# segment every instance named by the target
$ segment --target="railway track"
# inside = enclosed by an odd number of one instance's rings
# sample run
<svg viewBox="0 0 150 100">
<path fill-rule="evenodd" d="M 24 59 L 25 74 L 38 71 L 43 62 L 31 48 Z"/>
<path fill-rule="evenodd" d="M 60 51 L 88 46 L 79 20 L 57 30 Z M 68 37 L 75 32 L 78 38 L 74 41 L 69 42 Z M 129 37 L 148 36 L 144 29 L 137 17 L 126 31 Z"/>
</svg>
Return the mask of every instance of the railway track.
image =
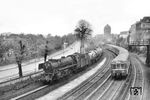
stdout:
<svg viewBox="0 0 150 100">
<path fill-rule="evenodd" d="M 105 85 L 110 83 L 111 79 L 109 67 L 110 60 L 113 58 L 107 55 L 109 59 L 107 61 L 102 67 L 103 68 L 99 69 L 99 71 L 92 76 L 86 81 L 84 82 L 76 88 L 71 91 L 70 91 L 60 98 L 57 100 L 82 100 L 86 98 L 91 92 L 92 91 L 94 91 L 96 87 L 97 89 L 98 85 L 99 87 L 103 87 Z M 107 53 L 108 55 L 108 50 Z"/>
<path fill-rule="evenodd" d="M 130 92 L 130 87 L 134 86 L 138 86 L 136 85 L 137 83 L 139 87 L 139 82 L 142 86 L 143 83 L 138 81 L 141 81 L 142 77 L 141 76 L 141 69 L 134 67 L 136 66 L 135 63 L 132 62 L 132 65 L 134 66 L 130 66 L 128 78 L 127 76 L 126 80 L 112 80 L 110 76 L 107 71 L 102 71 L 99 73 L 104 73 L 100 75 L 99 76 L 97 72 L 97 77 L 95 76 L 85 83 L 81 85 L 77 88 L 74 90 L 73 90 L 57 100 L 125 100 Z M 133 98 L 134 97 L 128 99 L 134 100 L 139 97 Z M 105 67 L 106 69 L 106 64 Z M 90 83 L 93 82 L 95 83 Z M 137 99 L 140 100 L 142 99 Z M 108 70 L 107 68 L 106 70 Z M 96 85 L 97 83 L 97 87 Z M 141 96 L 140 98 L 142 98 Z M 97 78 L 98 77 L 100 78 Z"/>
<path fill-rule="evenodd" d="M 129 68 L 132 68 L 128 71 L 130 71 L 129 75 L 125 81 L 122 81 L 122 80 L 118 82 L 116 81 L 113 83 L 116 84 L 111 86 L 113 87 L 111 87 L 107 90 L 106 88 L 106 91 L 108 91 L 108 93 L 106 92 L 102 94 L 104 94 L 103 96 L 99 96 L 99 98 L 97 99 L 93 99 L 96 100 L 107 100 L 105 99 L 110 100 L 141 100 L 143 99 L 143 95 L 138 92 L 140 94 L 136 95 L 131 95 L 130 92 L 131 87 L 142 87 L 143 90 L 144 84 L 144 80 L 141 67 L 138 65 L 140 65 L 135 56 L 131 55 L 132 56 L 131 59 L 132 66 Z M 92 100 L 91 98 L 90 100 Z"/>
<path fill-rule="evenodd" d="M 137 99 L 140 100 L 143 98 L 142 95 L 136 96 L 131 96 L 130 93 L 130 87 L 138 87 L 138 86 L 143 88 L 143 77 L 142 72 L 140 66 L 136 63 L 134 62 L 136 61 L 135 57 L 133 58 L 132 59 L 132 66 L 130 67 L 130 71 L 128 77 L 127 76 L 126 80 L 112 80 L 110 73 L 109 67 L 109 63 L 112 58 L 112 55 L 111 58 L 108 54 L 108 50 L 107 52 L 107 55 L 108 59 L 102 67 L 93 75 L 87 80 L 85 81 L 80 85 L 70 91 L 58 99 L 59 100 L 107 100 L 133 100 Z M 37 94 L 35 93 L 39 91 L 43 91 L 43 89 L 47 88 L 47 86 L 43 86 L 39 88 L 30 92 L 17 97 L 18 98 L 14 98 L 11 100 L 25 100 L 25 99 L 28 95 Z M 110 50 L 109 53 L 110 55 Z M 134 66 L 139 66 L 137 67 Z"/>
<path fill-rule="evenodd" d="M 39 91 L 48 87 L 48 85 L 43 85 L 45 86 L 42 86 L 36 89 L 21 95 L 17 97 L 10 99 L 13 100 L 25 100 L 24 97 L 28 97 L 27 96 L 37 92 L 38 91 Z M 30 99 L 31 99 L 31 98 L 30 97 Z"/>
<path fill-rule="evenodd" d="M 134 76 L 133 78 L 135 71 L 135 70 L 132 65 L 131 65 L 129 69 L 129 74 L 127 78 L 126 77 L 126 81 L 125 79 L 124 81 L 120 86 L 120 88 L 119 86 L 117 91 L 116 89 L 115 95 L 110 99 L 113 100 L 124 100 L 127 95 L 129 89 L 133 81 Z"/>
<path fill-rule="evenodd" d="M 132 83 L 131 87 L 138 87 L 142 89 L 140 90 L 139 88 L 138 92 L 135 92 L 135 94 L 132 90 L 132 95 L 131 95 L 129 90 L 126 98 L 124 99 L 126 100 L 142 100 L 143 99 L 143 95 L 144 83 L 144 78 L 142 69 L 140 65 L 140 63 L 137 59 L 137 56 L 136 56 L 132 54 L 130 55 L 134 56 L 132 58 L 133 63 L 132 61 L 133 65 L 133 66 L 135 70 L 133 83 Z"/>
<path fill-rule="evenodd" d="M 30 96 L 30 97 L 33 97 L 31 95 L 35 95 L 36 93 L 40 91 L 44 91 L 44 89 L 49 88 L 49 86 L 46 85 L 38 88 L 39 88 L 14 98 L 12 98 L 12 100 L 24 100 L 27 99 Z M 91 81 L 91 84 L 96 82 L 95 81 L 97 81 L 99 76 L 97 77 L 97 79 L 95 79 L 95 80 Z M 103 70 L 104 72 L 99 73 L 100 76 L 101 75 L 106 71 L 106 69 L 105 70 Z M 110 61 L 110 57 L 109 57 L 109 61 Z M 108 64 L 108 61 L 107 61 L 107 64 Z M 105 78 L 107 75 L 105 75 Z M 88 80 L 89 83 L 90 81 Z M 107 55 L 108 56 L 108 55 Z M 104 68 L 104 67 L 103 68 Z M 108 68 L 108 67 L 107 67 Z M 108 70 L 108 69 L 107 69 Z M 103 78 L 104 79 L 104 78 Z M 30 99 L 31 99 L 31 98 Z"/>
<path fill-rule="evenodd" d="M 126 80 L 113 80 L 111 78 L 109 83 L 105 82 L 106 83 L 102 85 L 100 84 L 98 88 L 97 88 L 92 92 L 91 93 L 89 96 L 84 99 L 85 100 L 123 100 L 122 97 L 123 99 L 123 94 L 124 96 L 126 92 L 125 92 L 126 90 L 125 89 L 126 83 L 127 85 L 130 81 L 128 80 L 131 80 L 131 71 L 130 73 Z"/>
<path fill-rule="evenodd" d="M 104 71 L 101 70 L 100 73 L 104 73 L 99 75 L 98 73 L 93 77 L 89 79 L 85 84 L 85 82 L 74 90 L 73 90 L 69 93 L 68 93 L 64 96 L 58 99 L 59 100 L 141 100 L 143 99 L 143 95 L 142 94 L 139 95 L 139 94 L 143 92 L 143 90 L 141 92 L 138 92 L 138 94 L 138 95 L 134 95 L 130 95 L 130 89 L 133 87 L 141 87 L 142 89 L 144 88 L 144 80 L 141 67 L 138 65 L 140 65 L 135 56 L 133 57 L 131 57 L 131 61 L 132 65 L 130 66 L 128 78 L 127 76 L 126 80 L 112 80 L 108 71 L 108 69 L 107 69 Z M 133 56 L 132 54 L 131 56 Z M 106 68 L 106 65 L 105 66 Z"/>
</svg>

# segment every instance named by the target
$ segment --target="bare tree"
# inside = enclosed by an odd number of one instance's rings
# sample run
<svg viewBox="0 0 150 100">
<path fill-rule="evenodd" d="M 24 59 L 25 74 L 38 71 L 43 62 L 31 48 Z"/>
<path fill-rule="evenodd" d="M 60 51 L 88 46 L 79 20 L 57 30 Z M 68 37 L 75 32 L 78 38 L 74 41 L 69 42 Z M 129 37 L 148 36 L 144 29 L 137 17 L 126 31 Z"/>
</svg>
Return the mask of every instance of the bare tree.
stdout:
<svg viewBox="0 0 150 100">
<path fill-rule="evenodd" d="M 26 47 L 22 42 L 20 39 L 18 43 L 19 44 L 15 50 L 15 56 L 16 62 L 18 65 L 19 73 L 19 77 L 22 77 L 23 76 L 22 69 L 22 62 L 24 58 L 25 50 L 26 52 Z"/>
<path fill-rule="evenodd" d="M 91 25 L 89 24 L 90 23 L 84 20 L 80 20 L 78 23 L 78 26 L 77 24 L 75 31 L 74 29 L 77 39 L 79 39 L 81 43 L 80 48 L 80 53 L 83 53 L 83 50 L 82 50 L 84 47 L 84 42 L 87 38 L 90 34 L 91 35 L 92 32 Z"/>
<path fill-rule="evenodd" d="M 3 46 L 1 40 L 0 41 L 0 59 L 4 58 L 3 57 L 4 51 Z"/>
</svg>

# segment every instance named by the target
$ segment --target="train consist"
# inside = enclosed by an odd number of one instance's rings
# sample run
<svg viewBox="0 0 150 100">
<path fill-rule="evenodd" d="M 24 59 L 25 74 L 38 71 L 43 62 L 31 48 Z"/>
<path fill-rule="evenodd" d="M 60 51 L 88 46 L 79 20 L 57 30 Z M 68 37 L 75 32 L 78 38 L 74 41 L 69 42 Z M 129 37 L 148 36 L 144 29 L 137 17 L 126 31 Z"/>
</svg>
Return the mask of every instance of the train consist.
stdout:
<svg viewBox="0 0 150 100">
<path fill-rule="evenodd" d="M 44 72 L 42 80 L 46 82 L 51 82 L 55 80 L 59 80 L 60 78 L 64 77 L 73 73 L 75 73 L 85 68 L 90 65 L 91 65 L 99 60 L 103 52 L 104 51 L 100 48 L 97 48 L 89 52 L 84 54 L 76 53 L 75 53 L 71 55 L 66 56 L 68 57 L 63 57 L 60 59 L 50 59 L 44 63 L 39 64 L 39 70 L 43 69 Z"/>
<path fill-rule="evenodd" d="M 130 65 L 129 52 L 125 49 L 124 48 L 112 45 L 108 45 L 119 50 L 120 51 L 116 53 L 118 53 L 118 56 L 113 59 L 111 63 L 111 74 L 113 78 L 117 78 L 122 77 L 120 78 L 125 77 L 128 75 Z"/>
</svg>

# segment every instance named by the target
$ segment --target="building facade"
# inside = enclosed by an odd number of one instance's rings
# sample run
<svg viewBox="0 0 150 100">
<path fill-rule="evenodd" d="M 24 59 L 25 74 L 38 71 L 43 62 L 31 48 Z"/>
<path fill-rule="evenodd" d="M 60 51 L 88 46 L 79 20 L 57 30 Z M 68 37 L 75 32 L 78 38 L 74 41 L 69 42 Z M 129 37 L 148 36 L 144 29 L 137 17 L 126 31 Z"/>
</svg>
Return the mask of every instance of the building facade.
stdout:
<svg viewBox="0 0 150 100">
<path fill-rule="evenodd" d="M 150 36 L 150 17 L 143 17 L 143 19 L 142 19 L 139 21 L 138 21 L 132 25 L 131 26 L 129 31 L 130 33 L 130 40 L 132 41 L 143 40 L 147 38 L 148 37 L 150 37 L 149 34 Z"/>
</svg>

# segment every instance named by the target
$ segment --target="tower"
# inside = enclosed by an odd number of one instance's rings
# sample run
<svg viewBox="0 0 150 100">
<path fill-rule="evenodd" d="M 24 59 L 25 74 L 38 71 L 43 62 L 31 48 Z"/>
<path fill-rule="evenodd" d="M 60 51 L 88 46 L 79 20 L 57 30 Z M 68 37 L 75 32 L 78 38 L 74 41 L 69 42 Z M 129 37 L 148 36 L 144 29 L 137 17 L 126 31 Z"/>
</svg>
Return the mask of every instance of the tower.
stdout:
<svg viewBox="0 0 150 100">
<path fill-rule="evenodd" d="M 110 35 L 111 33 L 111 27 L 107 24 L 104 28 L 104 35 Z"/>
</svg>

